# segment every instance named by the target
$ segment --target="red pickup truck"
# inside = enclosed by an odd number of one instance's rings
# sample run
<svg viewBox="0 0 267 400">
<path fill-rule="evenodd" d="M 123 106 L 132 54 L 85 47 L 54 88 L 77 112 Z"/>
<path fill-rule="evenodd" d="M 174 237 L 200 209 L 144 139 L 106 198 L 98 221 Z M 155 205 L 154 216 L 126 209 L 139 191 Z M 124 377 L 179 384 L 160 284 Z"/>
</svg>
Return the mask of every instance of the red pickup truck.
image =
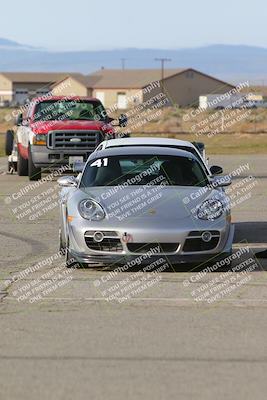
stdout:
<svg viewBox="0 0 267 400">
<path fill-rule="evenodd" d="M 71 165 L 76 161 L 85 161 L 102 140 L 115 138 L 114 126 L 110 123 L 115 120 L 109 117 L 103 105 L 98 99 L 81 97 L 54 97 L 44 98 L 40 97 L 32 100 L 25 114 L 19 114 L 16 121 L 17 128 L 15 134 L 15 141 L 12 137 L 12 131 L 8 131 L 6 144 L 7 154 L 11 154 L 16 144 L 17 146 L 17 171 L 20 176 L 29 176 L 30 180 L 40 180 L 42 169 L 55 169 L 65 165 Z M 117 126 L 125 126 L 127 123 L 127 117 L 121 114 Z"/>
</svg>

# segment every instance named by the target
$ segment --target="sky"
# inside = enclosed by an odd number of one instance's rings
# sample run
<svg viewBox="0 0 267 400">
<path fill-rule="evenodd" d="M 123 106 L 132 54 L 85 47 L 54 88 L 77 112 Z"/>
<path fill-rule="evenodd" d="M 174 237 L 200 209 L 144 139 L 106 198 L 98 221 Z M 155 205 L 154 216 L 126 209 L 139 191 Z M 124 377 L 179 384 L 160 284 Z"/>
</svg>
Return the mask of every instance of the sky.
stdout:
<svg viewBox="0 0 267 400">
<path fill-rule="evenodd" d="M 98 50 L 120 48 L 152 48 L 173 49 L 191 47 L 198 47 L 213 44 L 241 44 L 267 47 L 266 23 L 267 13 L 267 0 L 225 0 L 221 1 L 209 0 L 82 0 L 10 0 L 1 2 L 0 8 L 1 12 L 0 37 L 17 41 L 17 42 L 51 50 Z"/>
</svg>

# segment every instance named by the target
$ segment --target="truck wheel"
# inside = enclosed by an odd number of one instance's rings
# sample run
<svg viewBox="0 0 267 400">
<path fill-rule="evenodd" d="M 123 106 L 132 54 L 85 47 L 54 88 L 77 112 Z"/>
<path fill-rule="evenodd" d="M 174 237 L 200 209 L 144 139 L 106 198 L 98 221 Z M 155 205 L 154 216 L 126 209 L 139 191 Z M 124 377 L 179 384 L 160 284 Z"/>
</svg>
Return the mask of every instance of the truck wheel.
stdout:
<svg viewBox="0 0 267 400">
<path fill-rule="evenodd" d="M 17 162 L 9 161 L 8 162 L 8 171 L 11 175 L 12 174 L 15 172 L 17 172 Z"/>
<path fill-rule="evenodd" d="M 30 181 L 37 181 L 41 179 L 41 168 L 36 168 L 34 164 L 33 165 L 31 150 L 29 146 L 29 152 L 28 169 L 28 176 Z"/>
<path fill-rule="evenodd" d="M 19 176 L 27 176 L 28 174 L 28 160 L 23 158 L 19 152 L 18 150 L 17 172 Z"/>
<path fill-rule="evenodd" d="M 12 174 L 13 173 L 12 170 L 12 164 L 9 160 L 8 163 L 8 172 Z"/>
<path fill-rule="evenodd" d="M 6 133 L 5 150 L 5 154 L 8 156 L 12 154 L 13 148 L 14 138 L 14 134 L 13 130 L 8 130 Z"/>
</svg>

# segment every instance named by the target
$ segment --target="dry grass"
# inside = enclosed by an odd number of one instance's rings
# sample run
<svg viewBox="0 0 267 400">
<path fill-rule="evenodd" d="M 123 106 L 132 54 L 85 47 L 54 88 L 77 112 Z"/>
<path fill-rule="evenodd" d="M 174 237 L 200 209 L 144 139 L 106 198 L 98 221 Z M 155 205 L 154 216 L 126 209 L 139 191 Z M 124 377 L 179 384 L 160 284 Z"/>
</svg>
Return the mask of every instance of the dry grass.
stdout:
<svg viewBox="0 0 267 400">
<path fill-rule="evenodd" d="M 11 129 L 14 123 L 14 122 L 13 118 L 10 122 L 5 121 L 7 116 L 10 120 L 12 117 L 12 115 L 11 114 L 14 109 L 3 108 L 1 109 L 0 107 L 0 132 L 4 132 L 8 129 Z"/>
<path fill-rule="evenodd" d="M 4 156 L 5 155 L 4 152 L 5 140 L 5 136 L 4 134 L 0 134 L 0 156 Z"/>
<path fill-rule="evenodd" d="M 203 133 L 198 136 L 195 133 L 199 134 L 199 127 L 202 126 L 209 128 L 210 121 L 216 120 L 220 121 L 220 111 L 209 111 L 203 112 L 196 116 L 192 117 L 196 111 L 195 109 L 166 108 L 158 118 L 142 126 L 140 130 L 133 132 L 133 136 L 157 136 L 177 138 L 183 140 L 198 141 L 205 142 L 208 154 L 267 154 L 267 109 L 261 109 L 249 110 L 248 116 L 233 124 L 227 129 L 232 133 L 218 133 L 209 138 L 207 133 Z M 12 112 L 12 109 L 0 109 L 0 139 L 0 156 L 4 156 L 4 133 L 7 129 L 11 129 L 13 124 L 7 122 L 5 118 Z M 230 111 L 225 111 L 225 118 L 230 117 Z M 198 126 L 196 130 L 192 132 L 192 125 Z M 189 120 L 184 117 L 189 115 Z M 215 115 L 219 115 L 218 119 Z"/>
<path fill-rule="evenodd" d="M 133 136 L 157 136 L 170 138 L 174 138 L 182 140 L 191 141 L 199 141 L 204 143 L 208 154 L 267 154 L 267 134 L 219 134 L 209 139 L 207 136 L 202 136 L 197 139 L 195 135 L 189 134 L 137 134 Z"/>
<path fill-rule="evenodd" d="M 226 110 L 222 111 L 218 110 L 214 110 L 198 112 L 198 109 L 185 109 L 165 108 L 159 117 L 146 124 L 142 127 L 142 131 L 146 132 L 169 133 L 188 133 L 211 132 L 217 129 L 221 131 L 223 125 L 223 132 L 246 133 L 260 133 L 267 132 L 267 109 L 234 110 Z"/>
</svg>

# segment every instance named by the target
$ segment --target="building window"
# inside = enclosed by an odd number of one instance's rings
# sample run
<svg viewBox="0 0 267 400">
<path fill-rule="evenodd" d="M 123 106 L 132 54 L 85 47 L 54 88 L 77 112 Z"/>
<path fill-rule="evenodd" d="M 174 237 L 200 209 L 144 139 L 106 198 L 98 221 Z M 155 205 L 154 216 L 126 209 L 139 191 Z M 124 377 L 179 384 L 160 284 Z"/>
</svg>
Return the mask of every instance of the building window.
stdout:
<svg viewBox="0 0 267 400">
<path fill-rule="evenodd" d="M 16 90 L 16 94 L 22 94 L 20 95 L 27 94 L 28 94 L 28 90 L 18 89 Z"/>
<path fill-rule="evenodd" d="M 49 89 L 40 89 L 36 91 L 36 94 L 39 95 L 44 95 L 49 93 Z"/>
</svg>

